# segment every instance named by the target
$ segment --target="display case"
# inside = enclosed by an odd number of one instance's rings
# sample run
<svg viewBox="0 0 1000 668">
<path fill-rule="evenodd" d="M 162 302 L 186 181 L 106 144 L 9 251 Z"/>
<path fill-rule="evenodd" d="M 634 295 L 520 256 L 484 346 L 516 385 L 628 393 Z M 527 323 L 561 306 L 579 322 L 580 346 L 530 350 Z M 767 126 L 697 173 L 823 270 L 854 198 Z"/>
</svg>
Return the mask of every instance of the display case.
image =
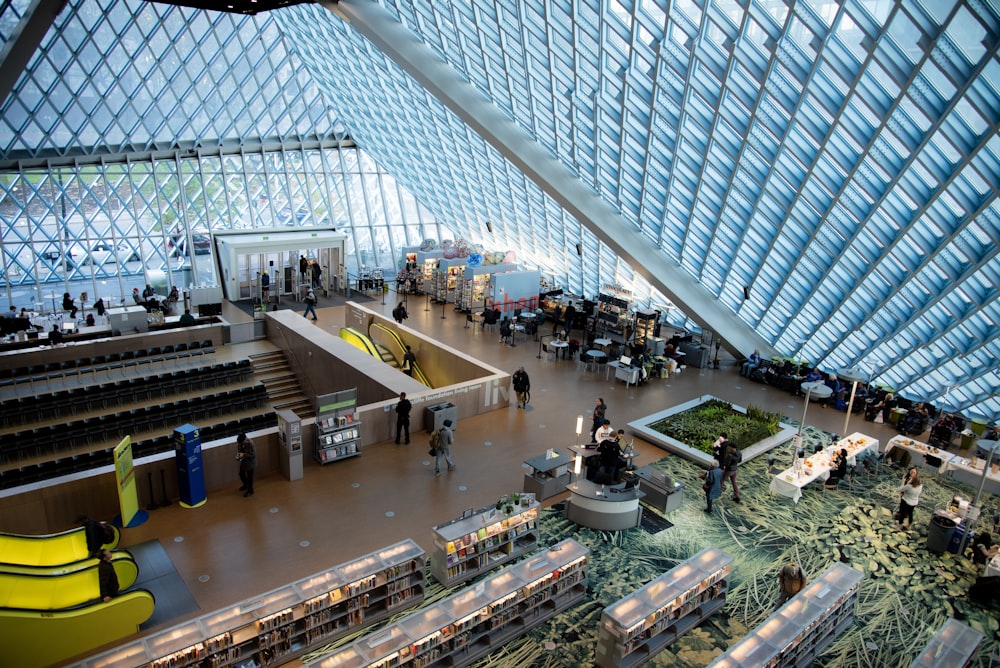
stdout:
<svg viewBox="0 0 1000 668">
<path fill-rule="evenodd" d="M 793 666 L 804 668 L 811 665 L 817 656 L 844 630 L 853 623 L 859 584 L 864 574 L 841 563 L 835 563 L 818 578 L 809 584 L 749 634 L 733 645 L 710 665 L 714 667 L 729 667 L 736 668 L 751 665 L 763 668 Z"/>
<path fill-rule="evenodd" d="M 513 495 L 503 498 L 495 505 L 475 511 L 467 511 L 462 517 L 432 528 L 434 545 L 430 559 L 432 576 L 447 587 L 463 581 L 469 581 L 485 572 L 530 552 L 537 548 L 539 540 L 537 522 L 539 503 L 531 498 L 525 506 L 519 495 L 516 504 Z"/>
<path fill-rule="evenodd" d="M 708 547 L 628 596 L 606 608 L 601 617 L 595 663 L 602 668 L 625 668 L 640 665 L 724 606 L 733 557 L 714 547 Z"/>
<path fill-rule="evenodd" d="M 456 285 L 465 272 L 466 258 L 445 258 L 440 260 L 432 275 L 432 298 L 439 303 L 451 301 L 456 289 Z"/>
<path fill-rule="evenodd" d="M 415 612 L 390 625 L 337 650 L 310 665 L 322 668 L 374 668 L 439 666 L 462 667 L 472 663 L 584 599 L 586 595 L 588 549 L 572 539 L 567 539 L 548 549 L 504 570 L 437 603 Z"/>
<path fill-rule="evenodd" d="M 81 665 L 87 668 L 187 668 L 225 668 L 229 666 L 266 666 L 283 664 L 317 644 L 331 642 L 423 601 L 425 553 L 414 541 L 408 539 L 283 587 L 133 642 L 87 660 Z"/>
<path fill-rule="evenodd" d="M 319 463 L 324 464 L 360 454 L 360 422 L 358 418 L 356 402 L 357 393 L 356 388 L 317 396 L 316 421 L 317 445 L 315 457 Z"/>
<path fill-rule="evenodd" d="M 518 270 L 518 265 L 507 263 L 503 264 L 472 266 L 465 266 L 464 274 L 456 286 L 455 302 L 461 310 L 468 311 L 479 308 L 484 308 L 493 274 Z"/>
<path fill-rule="evenodd" d="M 610 294 L 600 293 L 598 297 L 597 326 L 598 332 L 603 333 L 604 337 L 620 343 L 627 343 L 626 336 L 626 330 L 632 323 L 632 318 L 628 308 L 630 303 L 627 299 Z"/>
<path fill-rule="evenodd" d="M 633 343 L 644 347 L 650 347 L 651 341 L 656 335 L 660 313 L 659 311 L 651 310 L 638 310 L 635 314 L 635 329 L 633 339 Z"/>
<path fill-rule="evenodd" d="M 909 668 L 964 668 L 972 664 L 972 659 L 984 637 L 982 633 L 953 619 L 948 619 L 909 666 Z"/>
</svg>

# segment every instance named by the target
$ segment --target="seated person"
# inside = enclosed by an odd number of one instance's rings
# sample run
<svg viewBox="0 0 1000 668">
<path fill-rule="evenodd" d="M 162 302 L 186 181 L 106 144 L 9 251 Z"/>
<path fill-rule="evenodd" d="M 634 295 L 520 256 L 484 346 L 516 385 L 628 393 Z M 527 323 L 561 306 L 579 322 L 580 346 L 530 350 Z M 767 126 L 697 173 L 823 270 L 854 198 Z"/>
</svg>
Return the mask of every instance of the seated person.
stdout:
<svg viewBox="0 0 1000 668">
<path fill-rule="evenodd" d="M 91 327 L 95 326 L 95 318 L 93 313 L 88 313 L 85 320 L 86 324 L 86 326 Z"/>
<path fill-rule="evenodd" d="M 70 293 L 66 292 L 63 297 L 62 305 L 62 309 L 66 311 L 70 311 L 70 317 L 75 319 L 78 308 L 76 307 L 73 299 L 70 295 Z"/>
<path fill-rule="evenodd" d="M 814 367 L 807 373 L 803 381 L 804 382 L 815 382 L 824 380 L 824 376 L 818 367 Z"/>
<path fill-rule="evenodd" d="M 513 330 L 510 319 L 504 319 L 500 321 L 500 343 L 511 343 L 513 342 L 512 338 Z"/>
<path fill-rule="evenodd" d="M 954 438 L 956 432 L 960 431 L 962 427 L 962 422 L 956 416 L 951 413 L 945 413 L 931 429 L 930 436 L 930 442 L 933 444 L 940 444 L 944 447 L 949 446 Z"/>
<path fill-rule="evenodd" d="M 986 565 L 995 556 L 1000 552 L 1000 546 L 994 544 L 990 532 L 981 532 L 976 535 L 972 545 L 972 559 L 975 564 L 980 565 Z"/>
<path fill-rule="evenodd" d="M 758 349 L 755 349 L 741 367 L 740 376 L 749 377 L 753 370 L 757 368 L 760 365 L 761 359 Z"/>
<path fill-rule="evenodd" d="M 142 293 L 143 304 L 148 311 L 157 310 L 159 309 L 159 304 L 155 290 L 151 286 L 149 283 Z"/>
<path fill-rule="evenodd" d="M 50 344 L 54 346 L 63 343 L 63 334 L 60 329 L 58 324 L 54 324 L 52 330 L 49 332 L 48 337 Z"/>
<path fill-rule="evenodd" d="M 825 485 L 832 487 L 836 486 L 839 482 L 847 477 L 848 461 L 848 457 L 846 449 L 842 449 L 835 455 L 833 465 L 830 472 L 830 476 Z"/>
<path fill-rule="evenodd" d="M 133 302 L 137 305 L 144 305 L 144 301 L 142 297 L 139 292 L 138 288 L 133 288 L 132 295 Z"/>
<path fill-rule="evenodd" d="M 185 309 L 184 314 L 180 316 L 179 321 L 180 326 L 193 326 L 196 322 L 194 316 L 191 314 L 190 309 Z"/>
<path fill-rule="evenodd" d="M 888 423 L 892 409 L 896 407 L 897 403 L 893 393 L 888 392 L 878 401 L 873 403 L 870 407 L 870 409 L 866 409 L 866 419 L 869 419 L 869 414 L 871 414 L 871 420 L 875 420 L 876 416 L 880 415 L 883 423 Z"/>
<path fill-rule="evenodd" d="M 828 376 L 824 384 L 834 392 L 829 399 L 821 400 L 821 404 L 825 406 L 832 402 L 837 407 L 843 404 L 844 387 L 836 375 L 831 373 Z"/>
<path fill-rule="evenodd" d="M 927 408 L 923 402 L 917 402 L 900 421 L 899 428 L 900 433 L 906 435 L 917 435 L 921 434 L 926 430 L 929 417 L 929 413 Z"/>
<path fill-rule="evenodd" d="M 774 386 L 780 386 L 781 382 L 781 378 L 787 374 L 786 368 L 786 362 L 782 360 L 775 364 L 770 365 L 765 371 L 763 380 L 766 384 Z"/>
</svg>

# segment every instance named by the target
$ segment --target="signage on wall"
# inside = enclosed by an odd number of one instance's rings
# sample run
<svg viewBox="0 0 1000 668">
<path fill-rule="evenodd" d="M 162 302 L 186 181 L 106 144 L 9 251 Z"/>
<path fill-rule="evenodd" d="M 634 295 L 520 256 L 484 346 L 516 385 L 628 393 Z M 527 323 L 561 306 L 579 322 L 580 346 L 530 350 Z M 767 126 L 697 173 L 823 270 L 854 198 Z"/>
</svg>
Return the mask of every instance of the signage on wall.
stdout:
<svg viewBox="0 0 1000 668">
<path fill-rule="evenodd" d="M 629 297 L 632 295 L 632 290 L 626 288 L 622 285 L 617 283 L 605 283 L 602 288 L 603 291 Z"/>
</svg>

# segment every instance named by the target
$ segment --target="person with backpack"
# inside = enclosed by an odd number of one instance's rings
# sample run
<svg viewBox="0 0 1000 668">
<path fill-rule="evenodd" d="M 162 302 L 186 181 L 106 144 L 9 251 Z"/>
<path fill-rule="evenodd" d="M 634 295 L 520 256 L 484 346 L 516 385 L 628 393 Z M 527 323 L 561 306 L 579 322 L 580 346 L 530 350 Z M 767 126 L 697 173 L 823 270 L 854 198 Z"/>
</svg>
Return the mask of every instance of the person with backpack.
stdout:
<svg viewBox="0 0 1000 668">
<path fill-rule="evenodd" d="M 310 288 L 307 293 L 305 299 L 306 308 L 304 313 L 304 317 L 308 317 L 311 312 L 312 314 L 312 320 L 316 322 L 317 318 L 315 307 L 317 300 L 314 290 Z"/>
<path fill-rule="evenodd" d="M 416 363 L 416 357 L 412 350 L 411 346 L 407 345 L 402 361 L 402 370 L 406 375 L 411 376 L 413 375 L 413 368 Z"/>
<path fill-rule="evenodd" d="M 402 324 L 404 320 L 408 318 L 408 314 L 404 305 L 401 301 L 392 311 L 392 315 L 394 319 L 398 324 Z"/>
<path fill-rule="evenodd" d="M 440 476 L 440 472 L 442 459 L 446 462 L 448 472 L 456 469 L 450 455 L 450 450 L 453 443 L 453 432 L 451 428 L 453 424 L 452 420 L 446 419 L 440 429 L 435 432 L 437 439 L 437 445 L 434 444 L 434 438 L 432 435 L 432 448 L 436 450 L 435 471 L 435 477 Z"/>
<path fill-rule="evenodd" d="M 530 378 L 522 366 L 512 375 L 512 385 L 517 397 L 517 408 L 526 408 L 530 395 Z"/>
<path fill-rule="evenodd" d="M 776 607 L 780 608 L 788 600 L 804 588 L 808 582 L 806 577 L 800 566 L 794 563 L 789 563 L 780 570 L 779 575 L 779 593 Z"/>
<path fill-rule="evenodd" d="M 742 460 L 742 453 L 732 442 L 726 441 L 723 445 L 724 450 L 723 455 L 723 472 L 721 482 L 730 481 L 733 489 L 735 503 L 741 503 L 740 493 L 737 481 L 737 475 L 738 467 Z"/>
</svg>

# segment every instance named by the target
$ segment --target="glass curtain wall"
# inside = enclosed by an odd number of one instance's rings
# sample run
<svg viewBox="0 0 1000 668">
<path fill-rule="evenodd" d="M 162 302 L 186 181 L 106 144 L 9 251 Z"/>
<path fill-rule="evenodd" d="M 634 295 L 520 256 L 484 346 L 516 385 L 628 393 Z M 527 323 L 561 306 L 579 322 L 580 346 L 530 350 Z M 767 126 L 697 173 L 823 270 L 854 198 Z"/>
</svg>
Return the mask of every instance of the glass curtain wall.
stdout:
<svg viewBox="0 0 1000 668">
<path fill-rule="evenodd" d="M 178 154 L 171 159 L 0 173 L 0 250 L 4 259 L 0 285 L 9 304 L 34 310 L 55 308 L 65 292 L 78 299 L 85 291 L 91 304 L 99 296 L 111 305 L 129 297 L 133 289 L 151 281 L 184 289 L 193 284 L 216 284 L 217 278 L 210 236 L 213 231 L 281 227 L 334 227 L 347 233 L 347 270 L 353 274 L 366 267 L 394 272 L 403 246 L 419 244 L 421 240 L 453 237 L 399 183 L 358 148 L 291 150 L 252 154 L 185 156 Z"/>
</svg>

